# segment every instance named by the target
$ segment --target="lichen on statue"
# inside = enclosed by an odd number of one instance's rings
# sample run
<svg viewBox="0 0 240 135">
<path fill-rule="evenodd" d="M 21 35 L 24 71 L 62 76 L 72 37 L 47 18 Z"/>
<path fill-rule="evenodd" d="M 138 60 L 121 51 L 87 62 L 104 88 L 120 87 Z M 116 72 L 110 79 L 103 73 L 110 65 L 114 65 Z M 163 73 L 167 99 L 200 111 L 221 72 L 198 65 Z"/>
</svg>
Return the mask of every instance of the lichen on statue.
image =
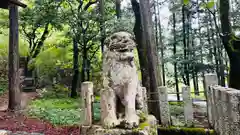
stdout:
<svg viewBox="0 0 240 135">
<path fill-rule="evenodd" d="M 136 46 L 132 35 L 126 32 L 117 32 L 112 35 L 105 40 L 105 46 L 103 56 L 103 90 L 101 90 L 101 124 L 106 128 L 113 128 L 117 126 L 122 126 L 129 129 L 137 127 L 139 124 L 139 117 L 137 114 L 137 110 L 141 110 L 143 107 L 143 103 L 142 88 L 139 83 L 137 70 L 136 66 L 134 62 L 134 51 L 133 51 Z"/>
</svg>

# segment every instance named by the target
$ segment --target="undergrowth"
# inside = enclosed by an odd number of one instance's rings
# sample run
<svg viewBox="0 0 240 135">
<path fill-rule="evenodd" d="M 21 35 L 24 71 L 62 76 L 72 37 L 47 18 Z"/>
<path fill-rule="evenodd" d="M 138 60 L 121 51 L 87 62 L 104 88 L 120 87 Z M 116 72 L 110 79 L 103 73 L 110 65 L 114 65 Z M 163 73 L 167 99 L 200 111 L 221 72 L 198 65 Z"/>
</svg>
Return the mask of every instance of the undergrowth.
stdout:
<svg viewBox="0 0 240 135">
<path fill-rule="evenodd" d="M 27 111 L 29 116 L 34 117 L 35 117 L 48 121 L 54 125 L 79 125 L 82 120 L 81 114 L 82 110 L 81 108 L 80 110 L 80 100 L 78 99 L 65 98 L 59 99 L 52 99 L 42 98 L 44 99 L 40 99 L 32 101 Z"/>
<path fill-rule="evenodd" d="M 80 98 L 76 99 L 70 98 L 66 96 L 56 97 L 54 91 L 50 97 L 49 94 L 44 94 L 43 98 L 42 98 L 32 101 L 27 110 L 28 115 L 32 117 L 35 117 L 40 119 L 45 120 L 53 124 L 54 125 L 65 125 L 69 126 L 74 125 L 78 125 L 84 120 L 83 104 L 81 104 L 81 100 Z M 94 121 L 100 121 L 100 97 L 96 97 L 94 104 L 93 102 Z"/>
<path fill-rule="evenodd" d="M 94 116 L 94 121 L 96 122 L 100 121 L 100 110 L 101 112 L 100 107 L 100 98 L 101 97 L 97 96 L 96 95 L 95 100 L 93 104 L 93 108 L 94 114 L 93 118 Z"/>
<path fill-rule="evenodd" d="M 4 93 L 7 89 L 8 86 L 6 85 L 8 85 L 7 82 L 8 81 L 5 81 L 0 78 L 0 95 Z"/>
</svg>

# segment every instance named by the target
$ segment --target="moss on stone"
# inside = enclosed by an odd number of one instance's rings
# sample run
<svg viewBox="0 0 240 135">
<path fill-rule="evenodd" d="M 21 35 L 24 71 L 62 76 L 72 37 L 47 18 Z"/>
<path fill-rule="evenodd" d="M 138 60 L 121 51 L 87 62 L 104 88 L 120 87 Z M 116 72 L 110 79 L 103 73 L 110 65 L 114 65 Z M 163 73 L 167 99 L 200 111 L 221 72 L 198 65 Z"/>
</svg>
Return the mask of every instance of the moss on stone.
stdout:
<svg viewBox="0 0 240 135">
<path fill-rule="evenodd" d="M 134 132 L 137 132 L 145 130 L 149 132 L 149 135 L 157 135 L 157 128 L 155 125 L 154 127 L 152 126 L 145 120 L 145 121 L 140 123 L 138 127 L 138 128 L 133 129 Z"/>
<path fill-rule="evenodd" d="M 140 122 L 141 123 L 147 120 L 147 116 L 144 112 L 140 111 L 139 110 L 138 114 Z"/>
<path fill-rule="evenodd" d="M 216 135 L 216 133 L 212 130 L 209 131 L 203 128 L 185 128 L 171 127 L 167 128 L 163 127 L 159 127 L 158 129 L 158 133 L 165 135 L 174 135 L 172 134 L 177 135 Z"/>
<path fill-rule="evenodd" d="M 146 122 L 141 123 L 139 124 L 139 128 L 143 130 L 146 128 L 144 127 L 150 127 L 150 124 Z"/>
</svg>

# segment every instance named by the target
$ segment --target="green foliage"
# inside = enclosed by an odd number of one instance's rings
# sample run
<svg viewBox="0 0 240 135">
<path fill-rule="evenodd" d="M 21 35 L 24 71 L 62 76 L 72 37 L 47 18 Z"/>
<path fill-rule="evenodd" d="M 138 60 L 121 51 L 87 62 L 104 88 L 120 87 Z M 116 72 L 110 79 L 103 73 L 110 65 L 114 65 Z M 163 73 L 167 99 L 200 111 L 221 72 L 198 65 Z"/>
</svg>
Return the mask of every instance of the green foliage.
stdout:
<svg viewBox="0 0 240 135">
<path fill-rule="evenodd" d="M 139 127 L 140 129 L 144 130 L 145 127 L 149 127 L 151 125 L 149 123 L 145 122 L 141 123 L 140 122 Z"/>
<path fill-rule="evenodd" d="M 201 8 L 205 9 L 208 8 L 206 9 L 210 9 L 214 8 L 215 4 L 215 1 L 213 0 L 206 2 L 201 2 L 200 5 Z"/>
<path fill-rule="evenodd" d="M 93 105 L 93 110 L 94 114 L 93 118 L 94 116 L 94 121 L 100 121 L 100 116 L 101 118 L 100 113 L 101 113 L 100 106 L 100 102 L 94 102 Z"/>
<path fill-rule="evenodd" d="M 172 116 L 176 116 L 183 115 L 184 111 L 184 109 L 183 104 L 172 104 L 174 105 L 170 105 L 170 112 Z"/>
<path fill-rule="evenodd" d="M 50 122 L 55 125 L 77 125 L 83 120 L 80 118 L 84 117 L 80 115 L 82 110 L 80 108 L 80 100 L 78 99 L 65 98 L 61 99 L 49 99 L 43 98 L 45 99 L 41 99 L 33 101 L 32 102 L 28 108 L 28 112 L 29 116 L 35 117 L 46 120 Z"/>
<path fill-rule="evenodd" d="M 184 5 L 188 5 L 190 1 L 188 0 L 183 0 L 183 3 Z"/>
<path fill-rule="evenodd" d="M 175 106 L 173 105 L 178 106 L 183 106 L 183 102 L 169 102 L 169 105 L 172 105 Z"/>
<path fill-rule="evenodd" d="M 0 34 L 0 93 L 5 92 L 3 91 L 7 90 L 8 80 L 7 76 L 8 72 L 8 56 L 9 38 L 8 36 L 4 34 Z M 20 40 L 19 45 L 19 52 L 20 56 L 26 56 L 27 52 L 28 52 L 26 44 L 22 41 L 24 40 Z"/>
<path fill-rule="evenodd" d="M 213 8 L 215 4 L 214 0 L 212 0 L 207 3 L 207 8 L 211 9 L 212 8 Z"/>
<path fill-rule="evenodd" d="M 141 111 L 141 112 L 138 113 L 138 115 L 141 123 L 142 122 L 143 122 L 147 120 L 147 114 L 146 114 Z"/>
<path fill-rule="evenodd" d="M 100 96 L 95 96 L 95 99 L 93 105 L 93 109 L 94 115 L 93 118 L 94 116 L 94 121 L 100 121 L 100 114 L 101 110 L 100 105 Z"/>
<path fill-rule="evenodd" d="M 216 135 L 214 131 L 212 130 L 209 131 L 209 133 L 203 128 L 179 128 L 173 127 L 167 128 L 163 127 L 159 127 L 158 129 L 158 133 L 160 134 L 167 135 Z"/>
<path fill-rule="evenodd" d="M 48 37 L 51 31 L 55 29 L 60 30 L 62 30 L 62 21 L 61 14 L 59 14 L 59 8 L 61 4 L 61 2 L 57 2 L 54 0 L 44 0 L 40 1 L 36 0 L 31 0 L 29 1 L 28 1 L 30 6 L 20 11 L 20 22 L 19 20 L 20 28 L 20 32 L 26 40 L 28 43 L 29 50 L 28 55 L 32 57 L 36 57 L 41 50 L 44 44 L 44 42 Z"/>
<path fill-rule="evenodd" d="M 70 93 L 70 90 L 68 88 L 61 84 L 52 84 L 54 85 L 50 87 L 46 87 L 48 88 L 42 90 L 39 92 L 41 95 L 41 97 L 46 98 L 67 98 Z"/>
</svg>

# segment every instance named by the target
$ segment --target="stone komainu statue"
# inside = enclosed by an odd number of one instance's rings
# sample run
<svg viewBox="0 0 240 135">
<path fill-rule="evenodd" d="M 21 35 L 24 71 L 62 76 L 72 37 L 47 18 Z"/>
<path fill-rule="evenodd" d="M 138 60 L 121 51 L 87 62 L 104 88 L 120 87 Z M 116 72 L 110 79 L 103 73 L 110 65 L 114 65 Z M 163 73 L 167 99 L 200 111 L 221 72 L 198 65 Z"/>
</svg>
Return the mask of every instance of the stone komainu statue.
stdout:
<svg viewBox="0 0 240 135">
<path fill-rule="evenodd" d="M 126 128 L 132 128 L 138 126 L 139 122 L 139 118 L 136 110 L 141 110 L 143 107 L 143 103 L 142 88 L 139 83 L 137 69 L 134 62 L 134 48 L 137 46 L 133 39 L 132 35 L 126 32 L 117 32 L 111 36 L 106 39 L 103 57 L 103 85 L 104 89 L 101 92 L 101 121 L 103 126 L 108 128 L 112 128 L 120 125 Z"/>
</svg>

